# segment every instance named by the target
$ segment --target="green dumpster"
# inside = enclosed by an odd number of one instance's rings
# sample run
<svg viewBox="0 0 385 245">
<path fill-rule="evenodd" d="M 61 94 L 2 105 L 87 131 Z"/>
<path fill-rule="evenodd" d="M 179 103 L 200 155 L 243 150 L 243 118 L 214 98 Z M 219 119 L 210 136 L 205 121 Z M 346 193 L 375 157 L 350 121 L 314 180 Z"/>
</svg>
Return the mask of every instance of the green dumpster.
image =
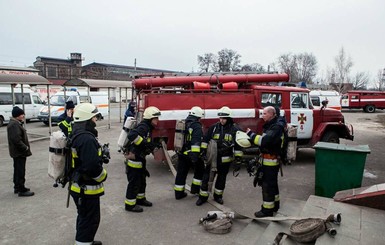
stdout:
<svg viewBox="0 0 385 245">
<path fill-rule="evenodd" d="M 364 168 L 367 154 L 371 152 L 368 145 L 349 145 L 330 143 L 322 142 L 318 142 L 314 147 L 316 151 L 315 161 L 316 159 L 315 170 L 315 195 L 332 198 L 335 194 L 338 191 L 360 187 L 362 181 Z"/>
</svg>

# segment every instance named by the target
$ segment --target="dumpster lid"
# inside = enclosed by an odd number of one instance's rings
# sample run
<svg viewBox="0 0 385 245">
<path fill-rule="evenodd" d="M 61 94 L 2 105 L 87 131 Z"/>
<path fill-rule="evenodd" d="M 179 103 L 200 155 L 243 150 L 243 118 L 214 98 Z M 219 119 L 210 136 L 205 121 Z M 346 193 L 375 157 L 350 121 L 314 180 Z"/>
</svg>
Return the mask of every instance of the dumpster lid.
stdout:
<svg viewBox="0 0 385 245">
<path fill-rule="evenodd" d="M 368 145 L 350 145 L 331 143 L 323 142 L 319 142 L 312 148 L 319 149 L 324 149 L 350 151 L 361 152 L 370 153 L 370 150 Z"/>
</svg>

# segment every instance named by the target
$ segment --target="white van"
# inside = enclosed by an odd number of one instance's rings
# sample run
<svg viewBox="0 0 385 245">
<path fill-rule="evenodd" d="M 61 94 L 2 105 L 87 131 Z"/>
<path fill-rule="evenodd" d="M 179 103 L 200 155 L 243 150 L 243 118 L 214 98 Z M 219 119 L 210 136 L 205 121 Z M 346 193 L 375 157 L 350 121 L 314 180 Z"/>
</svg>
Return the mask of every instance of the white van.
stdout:
<svg viewBox="0 0 385 245">
<path fill-rule="evenodd" d="M 41 108 L 43 107 L 43 103 L 38 94 L 34 92 L 29 88 L 24 88 L 23 90 L 24 96 L 24 100 L 25 118 L 27 121 L 38 118 L 38 114 Z M 0 87 L 0 127 L 5 123 L 9 122 L 10 117 L 12 117 L 12 111 L 13 107 L 12 100 L 12 92 L 10 87 Z M 22 97 L 21 88 L 17 87 L 14 89 L 15 101 L 15 105 L 23 109 L 22 101 Z"/>
<path fill-rule="evenodd" d="M 336 91 L 331 90 L 327 91 L 317 90 L 312 90 L 314 91 L 310 91 L 310 95 L 313 106 L 319 107 L 322 106 L 322 101 L 326 100 L 328 101 L 327 108 L 332 108 L 341 111 L 341 98 L 340 94 Z"/>
<path fill-rule="evenodd" d="M 91 103 L 96 106 L 101 114 L 102 118 L 108 116 L 108 92 L 90 92 L 88 97 L 88 91 L 66 91 L 66 97 L 64 97 L 64 91 L 60 91 L 50 97 L 51 122 L 57 123 L 60 115 L 64 113 L 64 107 L 66 101 L 72 100 L 75 106 L 81 103 L 87 102 Z M 48 105 L 42 107 L 38 115 L 39 120 L 43 122 L 43 123 L 47 125 L 49 124 L 48 119 L 49 121 L 48 112 Z"/>
</svg>

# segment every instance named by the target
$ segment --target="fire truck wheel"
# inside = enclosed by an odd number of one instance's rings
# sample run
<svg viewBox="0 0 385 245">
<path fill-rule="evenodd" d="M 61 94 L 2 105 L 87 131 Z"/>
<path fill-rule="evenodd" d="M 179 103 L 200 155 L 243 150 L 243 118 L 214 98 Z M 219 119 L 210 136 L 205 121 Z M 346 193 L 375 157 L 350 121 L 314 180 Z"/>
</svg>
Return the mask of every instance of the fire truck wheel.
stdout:
<svg viewBox="0 0 385 245">
<path fill-rule="evenodd" d="M 376 109 L 374 105 L 367 105 L 365 108 L 365 112 L 370 113 L 374 113 Z"/>
<path fill-rule="evenodd" d="M 338 134 L 334 131 L 327 131 L 323 136 L 321 140 L 323 142 L 335 143 L 339 144 L 340 143 Z"/>
</svg>

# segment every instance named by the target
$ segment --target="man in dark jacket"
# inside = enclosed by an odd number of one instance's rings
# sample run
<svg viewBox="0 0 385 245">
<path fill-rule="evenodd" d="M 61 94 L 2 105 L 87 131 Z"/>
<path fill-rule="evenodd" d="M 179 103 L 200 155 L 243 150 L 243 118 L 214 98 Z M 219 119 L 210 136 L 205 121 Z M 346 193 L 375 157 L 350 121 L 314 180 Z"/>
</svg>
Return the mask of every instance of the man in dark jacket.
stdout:
<svg viewBox="0 0 385 245">
<path fill-rule="evenodd" d="M 75 107 L 73 102 L 71 101 L 67 101 L 65 107 L 65 112 L 59 116 L 58 121 L 59 119 L 59 123 L 58 125 L 59 127 L 66 136 L 67 137 L 71 134 L 72 130 L 73 113 L 74 107 Z"/>
<path fill-rule="evenodd" d="M 26 131 L 22 125 L 25 118 L 25 114 L 23 110 L 19 107 L 15 106 L 12 111 L 12 116 L 7 127 L 8 140 L 9 152 L 11 157 L 13 158 L 14 168 L 13 180 L 14 184 L 14 193 L 20 196 L 33 196 L 35 192 L 31 192 L 30 189 L 25 187 L 25 177 L 26 161 L 26 157 L 30 156 L 32 155 Z"/>
<path fill-rule="evenodd" d="M 126 171 L 128 183 L 126 193 L 125 206 L 125 210 L 132 212 L 143 212 L 143 208 L 139 206 L 151 207 L 152 203 L 146 199 L 145 193 L 146 187 L 146 177 L 151 176 L 146 168 L 146 155 L 150 154 L 155 149 L 155 145 L 152 141 L 152 131 L 158 123 L 161 113 L 159 109 L 151 105 L 150 107 L 146 108 L 143 114 L 143 121 L 130 131 L 127 137 L 131 143 L 125 156 L 126 158 Z"/>
<path fill-rule="evenodd" d="M 232 112 L 230 108 L 225 106 L 218 110 L 219 122 L 211 125 L 203 141 L 208 144 L 212 138 L 217 144 L 217 160 L 216 164 L 217 170 L 217 175 L 214 192 L 214 199 L 218 204 L 223 204 L 223 193 L 225 188 L 227 175 L 232 164 L 234 163 L 234 168 L 235 172 L 239 171 L 243 154 L 241 147 L 235 142 L 236 136 L 236 132 L 240 130 L 238 126 L 234 122 L 232 118 Z M 196 205 L 200 206 L 208 200 L 209 195 L 208 184 L 212 166 L 208 165 L 205 169 L 201 187 Z"/>
<path fill-rule="evenodd" d="M 76 225 L 76 244 L 103 244 L 99 241 L 93 241 L 99 226 L 100 220 L 100 196 L 104 195 L 104 188 L 103 183 L 107 178 L 107 171 L 103 168 L 102 153 L 101 146 L 97 139 L 98 133 L 96 129 L 96 121 L 99 113 L 96 107 L 89 103 L 82 103 L 75 108 L 73 117 L 74 119 L 73 131 L 70 138 L 72 142 L 71 146 L 73 167 L 74 169 L 71 179 L 70 191 L 77 208 L 78 214 Z"/>
<path fill-rule="evenodd" d="M 281 151 L 284 126 L 284 118 L 277 115 L 277 111 L 273 106 L 264 107 L 263 114 L 263 119 L 265 123 L 263 126 L 263 135 L 258 135 L 247 129 L 247 134 L 250 136 L 251 140 L 254 144 L 259 146 L 261 154 L 262 165 L 258 172 L 254 183 L 262 186 L 263 202 L 261 210 L 255 213 L 255 216 L 259 218 L 264 217 L 273 216 L 273 213 L 278 211 L 280 203 L 279 195 L 278 180 L 279 162 L 278 157 Z"/>
<path fill-rule="evenodd" d="M 198 194 L 199 192 L 203 176 L 204 168 L 204 163 L 202 157 L 201 147 L 203 148 L 207 148 L 207 144 L 202 144 L 203 136 L 202 123 L 201 125 L 200 120 L 204 115 L 204 111 L 199 106 L 195 106 L 191 108 L 191 109 L 187 118 L 185 122 L 185 142 L 182 148 L 181 152 L 178 153 L 178 167 L 174 185 L 175 197 L 178 200 L 183 198 L 187 196 L 185 189 L 186 179 L 190 168 L 194 166 L 194 174 L 191 187 L 191 194 Z"/>
<path fill-rule="evenodd" d="M 131 101 L 129 104 L 127 109 L 124 115 L 124 119 L 123 124 L 124 125 L 126 120 L 128 117 L 132 117 L 134 118 L 136 114 L 136 103 L 135 101 Z"/>
</svg>

